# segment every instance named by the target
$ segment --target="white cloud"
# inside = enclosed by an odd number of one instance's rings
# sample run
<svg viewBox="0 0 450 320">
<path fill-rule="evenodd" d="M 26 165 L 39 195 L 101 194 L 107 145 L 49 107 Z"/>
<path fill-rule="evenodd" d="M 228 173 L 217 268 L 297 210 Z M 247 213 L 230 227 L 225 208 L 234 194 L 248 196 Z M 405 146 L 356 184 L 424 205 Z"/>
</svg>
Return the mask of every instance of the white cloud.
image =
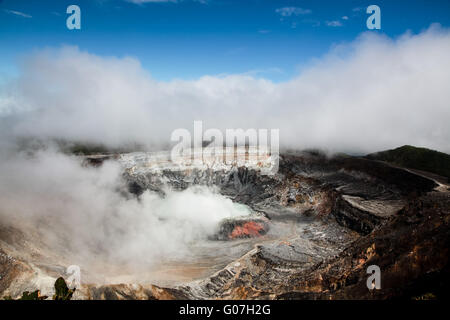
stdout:
<svg viewBox="0 0 450 320">
<path fill-rule="evenodd" d="M 296 16 L 310 14 L 312 11 L 309 9 L 305 9 L 298 7 L 282 7 L 284 8 L 279 8 L 275 10 L 278 14 L 284 17 Z"/>
<path fill-rule="evenodd" d="M 203 120 L 206 128 L 280 128 L 280 143 L 286 147 L 321 147 L 339 151 L 352 151 L 371 152 L 406 144 L 424 146 L 450 153 L 450 116 L 448 83 L 450 83 L 450 30 L 434 27 L 417 35 L 406 34 L 394 40 L 370 33 L 365 33 L 352 43 L 338 46 L 327 55 L 319 59 L 290 81 L 279 83 L 249 75 L 205 76 L 193 81 L 177 80 L 162 83 L 151 78 L 137 60 L 100 57 L 69 47 L 58 50 L 48 50 L 31 56 L 22 67 L 22 74 L 17 81 L 4 88 L 2 109 L 9 111 L 0 120 L 8 125 L 8 134 L 16 136 L 54 137 L 99 142 L 115 145 L 131 141 L 163 147 L 169 143 L 171 131 L 180 127 L 192 130 L 193 120 Z"/>
<path fill-rule="evenodd" d="M 349 19 L 348 16 L 344 16 L 340 19 L 344 20 L 348 20 Z"/>
<path fill-rule="evenodd" d="M 32 16 L 28 14 L 26 14 L 22 12 L 13 10 L 4 9 L 2 9 L 6 12 L 10 14 L 16 15 L 21 17 L 28 18 L 32 18 Z"/>
<path fill-rule="evenodd" d="M 339 20 L 336 20 L 332 21 L 327 21 L 325 22 L 327 26 L 334 27 L 338 27 L 343 26 L 342 22 L 339 21 Z"/>
</svg>

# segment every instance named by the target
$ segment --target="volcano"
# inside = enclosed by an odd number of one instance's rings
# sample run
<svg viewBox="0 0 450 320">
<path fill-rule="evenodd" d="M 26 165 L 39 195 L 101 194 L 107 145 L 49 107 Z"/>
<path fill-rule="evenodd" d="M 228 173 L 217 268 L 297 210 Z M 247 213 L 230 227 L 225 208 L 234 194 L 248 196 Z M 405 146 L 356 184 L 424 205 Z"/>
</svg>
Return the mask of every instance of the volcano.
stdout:
<svg viewBox="0 0 450 320">
<path fill-rule="evenodd" d="M 261 167 L 271 166 L 271 158 L 248 165 L 233 163 L 223 166 L 213 162 L 200 166 L 172 166 L 164 153 L 134 153 L 81 157 L 80 162 L 94 170 L 109 162 L 120 162 L 127 188 L 120 192 L 124 199 L 141 197 L 147 191 L 165 198 L 168 192 L 181 192 L 193 187 L 208 188 L 231 200 L 235 209 L 243 214 L 223 219 L 199 241 L 188 243 L 190 255 L 163 259 L 156 265 L 143 271 L 106 261 L 95 268 L 88 265 L 80 265 L 83 276 L 81 284 L 73 295 L 74 299 L 359 299 L 420 298 L 426 296 L 443 296 L 449 279 L 448 251 L 450 236 L 448 225 L 450 217 L 450 189 L 446 179 L 433 174 L 362 157 L 340 156 L 329 157 L 319 152 L 300 151 L 280 154 L 278 172 L 272 175 L 262 174 Z M 0 226 L 0 296 L 18 297 L 26 290 L 41 290 L 42 294 L 51 296 L 55 279 L 67 275 L 66 270 L 71 259 L 69 250 L 64 249 L 64 236 L 56 228 L 50 237 L 60 239 L 61 248 L 52 247 L 32 226 L 25 223 L 2 222 Z M 372 265 L 380 266 L 382 285 L 378 290 L 369 290 L 366 285 L 367 268 Z"/>
</svg>

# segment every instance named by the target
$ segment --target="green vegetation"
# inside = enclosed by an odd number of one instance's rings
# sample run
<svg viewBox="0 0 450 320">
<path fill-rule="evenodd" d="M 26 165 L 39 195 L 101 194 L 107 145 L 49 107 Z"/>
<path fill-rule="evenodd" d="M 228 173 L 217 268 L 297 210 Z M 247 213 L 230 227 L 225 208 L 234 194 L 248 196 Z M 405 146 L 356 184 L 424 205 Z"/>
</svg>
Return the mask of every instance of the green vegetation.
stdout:
<svg viewBox="0 0 450 320">
<path fill-rule="evenodd" d="M 437 298 L 437 296 L 433 293 L 425 293 L 425 294 L 411 298 L 414 300 L 436 300 Z"/>
<path fill-rule="evenodd" d="M 121 153 L 125 153 L 145 150 L 144 146 L 136 143 L 130 143 L 115 147 L 110 147 L 100 143 L 77 141 L 71 141 L 60 139 L 54 139 L 46 141 L 36 138 L 28 138 L 18 138 L 16 141 L 17 147 L 17 151 L 25 152 L 31 155 L 32 154 L 40 150 L 45 150 L 49 148 L 49 146 L 55 146 L 60 151 L 67 154 L 82 155 L 107 155 Z"/>
<path fill-rule="evenodd" d="M 70 142 L 62 140 L 56 140 L 57 144 L 62 151 L 69 154 L 82 155 L 105 155 L 121 153 L 125 153 L 143 150 L 143 147 L 135 143 L 131 143 L 120 147 L 111 148 L 113 147 L 108 147 L 102 144 L 98 144 L 85 142 Z"/>
<path fill-rule="evenodd" d="M 16 300 L 44 300 L 48 298 L 47 296 L 42 296 L 41 297 L 39 289 L 35 291 L 30 293 L 29 291 L 25 291 L 22 293 L 22 297 Z M 2 299 L 6 300 L 14 300 L 11 296 L 7 296 Z"/>
<path fill-rule="evenodd" d="M 450 155 L 440 152 L 424 148 L 415 147 L 406 145 L 395 149 L 370 154 L 365 157 L 369 159 L 385 161 L 396 165 L 408 168 L 431 172 L 446 177 L 450 180 Z"/>
<path fill-rule="evenodd" d="M 72 296 L 76 289 L 69 289 L 65 281 L 62 277 L 59 277 L 56 281 L 54 287 L 55 285 L 55 293 L 53 296 L 53 300 L 57 300 L 64 301 L 69 300 L 73 297 Z"/>
<path fill-rule="evenodd" d="M 53 296 L 53 300 L 66 301 L 71 299 L 76 289 L 69 289 L 65 281 L 61 276 L 56 281 L 54 285 L 55 289 L 55 293 Z M 29 291 L 24 291 L 21 298 L 16 300 L 44 300 L 49 297 L 40 295 L 40 290 L 35 291 L 30 293 Z M 2 298 L 5 300 L 15 300 L 10 296 L 6 296 Z"/>
<path fill-rule="evenodd" d="M 112 152 L 109 149 L 102 145 L 90 144 L 86 143 L 86 144 L 79 143 L 67 144 L 63 144 L 61 143 L 60 145 L 64 151 L 71 154 L 82 155 L 89 155 L 104 154 L 108 154 Z"/>
</svg>

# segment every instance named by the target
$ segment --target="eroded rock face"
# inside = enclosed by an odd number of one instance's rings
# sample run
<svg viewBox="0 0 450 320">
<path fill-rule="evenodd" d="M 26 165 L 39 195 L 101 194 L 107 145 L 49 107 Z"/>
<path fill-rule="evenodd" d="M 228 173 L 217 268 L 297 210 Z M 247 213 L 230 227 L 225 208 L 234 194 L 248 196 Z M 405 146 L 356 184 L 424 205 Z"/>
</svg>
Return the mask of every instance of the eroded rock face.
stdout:
<svg viewBox="0 0 450 320">
<path fill-rule="evenodd" d="M 135 164 L 129 155 L 124 175 L 128 183 L 130 193 L 138 197 L 146 190 L 151 190 L 164 196 L 166 188 L 182 190 L 194 185 L 209 186 L 238 203 L 247 205 L 252 211 L 251 215 L 222 221 L 211 240 L 222 246 L 224 241 L 241 246 L 240 255 L 202 278 L 169 287 L 137 283 L 114 285 L 85 284 L 73 298 L 84 299 L 208 299 L 214 298 L 237 299 L 296 299 L 389 298 L 419 295 L 438 287 L 437 283 L 448 278 L 449 210 L 450 204 L 448 188 L 439 188 L 440 192 L 432 192 L 437 185 L 432 179 L 379 162 L 349 157 L 328 158 L 317 154 L 282 154 L 278 173 L 274 175 L 261 175 L 257 168 L 241 166 L 176 169 L 164 168 L 157 170 L 142 157 Z M 380 265 L 383 283 L 381 291 L 369 291 L 366 286 L 366 268 L 372 264 Z M 0 295 L 19 279 L 13 271 L 8 271 L 8 280 L 0 279 Z M 12 265 L 0 256 L 0 272 L 11 270 Z M 423 285 L 430 276 L 435 287 Z"/>
<path fill-rule="evenodd" d="M 358 239 L 336 257 L 320 264 L 309 273 L 296 273 L 291 275 L 289 281 L 295 285 L 278 289 L 287 291 L 277 295 L 277 298 L 289 299 L 298 298 L 323 299 L 327 298 L 342 299 L 360 299 L 419 298 L 427 293 L 440 298 L 448 297 L 447 288 L 450 280 L 449 257 L 450 231 L 449 227 L 450 215 L 450 193 L 444 193 L 432 192 L 411 201 L 387 223 L 367 236 Z M 369 265 L 378 265 L 382 271 L 382 281 L 380 290 L 368 291 L 366 285 L 367 276 L 366 271 Z"/>
<path fill-rule="evenodd" d="M 185 295 L 179 291 L 168 288 L 161 288 L 157 286 L 151 285 L 127 284 L 118 284 L 116 285 L 100 285 L 102 286 L 88 285 L 84 286 L 74 294 L 74 299 L 89 300 L 165 300 L 188 299 Z"/>
<path fill-rule="evenodd" d="M 10 256 L 1 249 L 0 250 L 0 292 L 6 292 L 10 286 L 14 283 L 14 280 L 27 274 L 31 274 L 32 270 L 27 265 L 16 259 Z"/>
</svg>

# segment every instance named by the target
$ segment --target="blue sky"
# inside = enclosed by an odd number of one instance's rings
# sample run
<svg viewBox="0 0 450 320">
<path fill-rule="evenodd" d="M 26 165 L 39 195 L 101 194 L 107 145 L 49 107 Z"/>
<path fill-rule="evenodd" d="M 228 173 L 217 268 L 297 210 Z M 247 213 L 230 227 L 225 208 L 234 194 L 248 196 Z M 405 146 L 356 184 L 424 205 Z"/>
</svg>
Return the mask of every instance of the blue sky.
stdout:
<svg viewBox="0 0 450 320">
<path fill-rule="evenodd" d="M 434 22 L 446 27 L 450 26 L 450 0 L 408 1 L 397 0 L 381 1 L 365 1 L 353 0 L 335 1 L 317 0 L 313 1 L 223 0 L 196 1 L 190 0 L 151 2 L 139 4 L 124 0 L 60 0 L 56 1 L 42 0 L 0 0 L 0 76 L 4 77 L 17 72 L 16 65 L 23 56 L 39 49 L 64 45 L 77 45 L 80 49 L 102 56 L 135 56 L 156 80 L 167 81 L 175 78 L 193 79 L 206 75 L 245 73 L 279 82 L 292 78 L 309 61 L 326 53 L 336 44 L 353 41 L 361 32 L 367 32 L 365 8 L 372 3 L 381 7 L 382 30 L 369 32 L 381 32 L 391 37 L 395 37 L 409 30 L 415 33 L 427 28 Z M 66 7 L 72 4 L 79 4 L 82 14 L 82 30 L 71 30 L 66 29 Z"/>
</svg>

